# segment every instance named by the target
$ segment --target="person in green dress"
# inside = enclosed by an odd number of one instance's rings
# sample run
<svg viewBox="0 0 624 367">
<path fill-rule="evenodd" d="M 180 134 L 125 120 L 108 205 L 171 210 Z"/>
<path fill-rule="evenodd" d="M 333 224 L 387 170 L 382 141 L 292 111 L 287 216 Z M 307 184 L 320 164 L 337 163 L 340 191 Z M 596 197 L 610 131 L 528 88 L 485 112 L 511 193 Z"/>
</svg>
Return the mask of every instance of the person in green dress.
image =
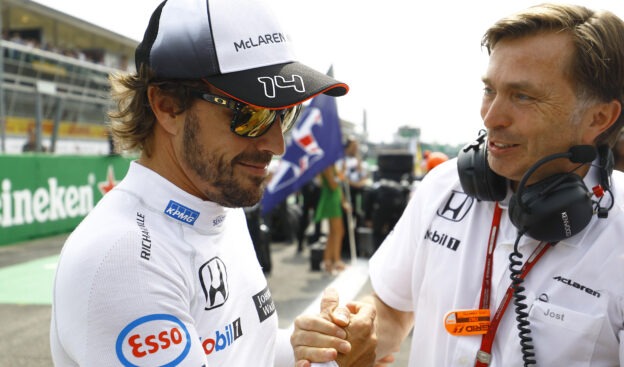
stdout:
<svg viewBox="0 0 624 367">
<path fill-rule="evenodd" d="M 330 165 L 321 174 L 322 184 L 320 197 L 315 216 L 315 221 L 319 222 L 325 219 L 329 220 L 329 231 L 323 257 L 323 264 L 324 270 L 330 273 L 336 273 L 345 269 L 345 264 L 342 260 L 341 255 L 341 248 L 345 230 L 342 218 L 343 214 L 343 209 L 349 210 L 349 205 L 345 199 L 342 191 L 341 178 L 334 164 Z"/>
</svg>

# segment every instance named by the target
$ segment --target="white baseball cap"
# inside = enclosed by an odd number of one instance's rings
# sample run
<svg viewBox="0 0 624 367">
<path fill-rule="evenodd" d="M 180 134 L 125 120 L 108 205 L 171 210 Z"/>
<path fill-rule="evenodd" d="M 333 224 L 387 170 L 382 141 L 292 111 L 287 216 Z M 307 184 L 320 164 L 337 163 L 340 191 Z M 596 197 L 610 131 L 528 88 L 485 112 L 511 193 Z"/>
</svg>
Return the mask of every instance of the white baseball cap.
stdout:
<svg viewBox="0 0 624 367">
<path fill-rule="evenodd" d="M 256 106 L 270 108 L 284 108 L 299 104 L 321 93 L 333 96 L 341 96 L 349 92 L 347 85 L 296 61 L 290 41 L 267 5 L 257 0 L 164 0 L 153 13 L 143 39 L 136 50 L 135 58 L 138 71 L 142 65 L 150 66 L 157 79 L 202 79 L 239 101 Z"/>
</svg>

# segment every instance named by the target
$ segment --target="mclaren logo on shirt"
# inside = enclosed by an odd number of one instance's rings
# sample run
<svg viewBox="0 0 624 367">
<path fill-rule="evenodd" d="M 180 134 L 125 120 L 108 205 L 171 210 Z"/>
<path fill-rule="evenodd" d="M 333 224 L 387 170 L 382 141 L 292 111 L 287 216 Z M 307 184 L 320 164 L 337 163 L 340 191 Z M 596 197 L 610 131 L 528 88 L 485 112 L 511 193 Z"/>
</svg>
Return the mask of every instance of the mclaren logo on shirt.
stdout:
<svg viewBox="0 0 624 367">
<path fill-rule="evenodd" d="M 227 301 L 229 294 L 228 281 L 226 267 L 223 261 L 219 257 L 215 257 L 202 265 L 199 270 L 199 276 L 206 302 L 205 310 L 213 309 L 222 306 Z"/>
<path fill-rule="evenodd" d="M 469 211 L 475 199 L 462 192 L 453 191 L 448 199 L 437 211 L 437 215 L 448 220 L 455 222 L 460 222 L 466 215 Z"/>
<path fill-rule="evenodd" d="M 597 298 L 600 298 L 601 296 L 600 292 L 594 290 L 571 279 L 560 276 L 556 276 L 552 279 L 556 280 L 573 288 L 575 288 Z"/>
</svg>

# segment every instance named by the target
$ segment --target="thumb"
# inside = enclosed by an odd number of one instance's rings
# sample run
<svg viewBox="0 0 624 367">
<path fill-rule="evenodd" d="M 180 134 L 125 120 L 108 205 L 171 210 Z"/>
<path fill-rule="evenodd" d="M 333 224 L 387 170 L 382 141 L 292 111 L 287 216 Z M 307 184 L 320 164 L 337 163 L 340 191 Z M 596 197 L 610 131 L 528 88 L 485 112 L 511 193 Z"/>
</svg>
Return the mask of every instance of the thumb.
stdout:
<svg viewBox="0 0 624 367">
<path fill-rule="evenodd" d="M 331 313 L 338 307 L 339 303 L 339 296 L 337 290 L 333 288 L 327 288 L 324 292 L 320 302 L 320 313 L 322 317 L 326 319 L 331 321 Z"/>
<path fill-rule="evenodd" d="M 324 292 L 323 296 L 321 300 L 321 317 L 333 322 L 339 326 L 344 327 L 349 326 L 350 310 L 344 307 L 339 307 L 339 296 L 337 290 L 333 288 L 327 288 Z"/>
</svg>

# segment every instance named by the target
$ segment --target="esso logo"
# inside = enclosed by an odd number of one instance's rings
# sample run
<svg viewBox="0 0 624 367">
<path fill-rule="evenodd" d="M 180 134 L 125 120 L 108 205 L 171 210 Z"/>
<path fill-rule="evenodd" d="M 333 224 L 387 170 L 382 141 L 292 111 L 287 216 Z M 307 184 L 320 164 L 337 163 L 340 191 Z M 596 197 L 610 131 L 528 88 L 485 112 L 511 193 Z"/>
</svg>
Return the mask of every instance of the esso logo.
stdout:
<svg viewBox="0 0 624 367">
<path fill-rule="evenodd" d="M 144 366 L 148 365 L 169 366 L 178 365 L 189 353 L 191 345 L 189 333 L 184 324 L 174 316 L 166 314 L 152 314 L 140 318 L 127 325 L 118 336 L 116 344 L 116 354 L 124 366 Z"/>
</svg>

